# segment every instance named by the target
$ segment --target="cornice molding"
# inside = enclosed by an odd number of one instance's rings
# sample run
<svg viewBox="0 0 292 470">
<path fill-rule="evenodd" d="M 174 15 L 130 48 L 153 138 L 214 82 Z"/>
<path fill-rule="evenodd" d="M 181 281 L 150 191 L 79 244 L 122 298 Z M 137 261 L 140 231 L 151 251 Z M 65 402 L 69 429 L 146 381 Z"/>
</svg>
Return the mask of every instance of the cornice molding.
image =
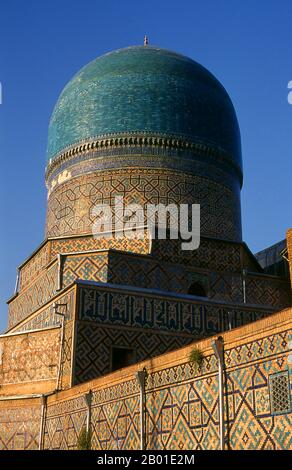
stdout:
<svg viewBox="0 0 292 470">
<path fill-rule="evenodd" d="M 72 160 L 79 155 L 91 153 L 97 153 L 119 148 L 154 147 L 181 150 L 189 150 L 190 152 L 213 158 L 220 162 L 221 161 L 230 166 L 237 174 L 241 185 L 242 183 L 242 171 L 232 160 L 230 156 L 225 152 L 210 145 L 200 142 L 194 142 L 175 137 L 151 134 L 146 133 L 142 134 L 128 133 L 129 134 L 117 135 L 119 134 L 103 136 L 99 138 L 80 142 L 67 148 L 62 152 L 58 154 L 49 161 L 46 170 L 46 183 L 54 170 L 65 162 Z"/>
</svg>

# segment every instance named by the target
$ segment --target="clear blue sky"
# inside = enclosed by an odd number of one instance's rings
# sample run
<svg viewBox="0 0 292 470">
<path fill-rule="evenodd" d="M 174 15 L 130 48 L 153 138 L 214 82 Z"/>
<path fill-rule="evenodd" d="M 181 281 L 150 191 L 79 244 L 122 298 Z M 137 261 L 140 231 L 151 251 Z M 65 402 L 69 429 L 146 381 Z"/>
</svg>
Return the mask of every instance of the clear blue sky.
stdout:
<svg viewBox="0 0 292 470">
<path fill-rule="evenodd" d="M 2 164 L 0 194 L 1 227 L 0 238 L 0 330 L 6 326 L 6 300 L 14 290 L 16 267 L 43 241 L 46 199 L 44 176 L 48 121 L 58 95 L 68 80 L 84 65 L 97 56 L 114 49 L 142 43 L 145 32 L 149 37 L 150 43 L 180 52 L 191 57 L 201 63 L 217 76 L 230 94 L 236 109 L 241 129 L 244 169 L 244 187 L 242 193 L 243 238 L 253 251 L 257 251 L 284 238 L 286 229 L 292 226 L 291 212 L 292 134 L 292 107 L 287 100 L 287 84 L 292 78 L 292 1 L 216 0 L 145 1 L 129 0 L 36 1 L 6 0 L 1 5 L 0 52 L 0 79 L 3 91 L 3 103 L 0 107 L 0 148 Z"/>
</svg>

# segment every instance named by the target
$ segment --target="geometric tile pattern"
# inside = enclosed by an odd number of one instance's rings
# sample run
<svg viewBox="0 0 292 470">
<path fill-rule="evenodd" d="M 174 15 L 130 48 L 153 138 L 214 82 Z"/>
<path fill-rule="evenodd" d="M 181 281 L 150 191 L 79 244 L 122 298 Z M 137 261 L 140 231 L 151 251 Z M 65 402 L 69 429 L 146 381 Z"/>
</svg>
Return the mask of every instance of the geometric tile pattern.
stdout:
<svg viewBox="0 0 292 470">
<path fill-rule="evenodd" d="M 95 239 L 92 235 L 84 237 L 78 237 L 59 239 L 51 240 L 51 252 L 50 254 L 51 260 L 59 253 L 70 253 L 83 251 L 117 249 L 132 252 L 143 254 L 149 254 L 149 239 L 146 232 L 143 239 L 136 238 L 130 239 L 125 237 L 121 238 L 99 238 Z"/>
<path fill-rule="evenodd" d="M 33 313 L 51 298 L 56 293 L 57 283 L 57 263 L 46 268 L 56 257 L 57 253 L 104 249 L 104 252 L 73 255 L 63 257 L 63 287 L 78 279 L 91 280 L 155 288 L 177 292 L 186 293 L 194 278 L 206 277 L 208 296 L 212 299 L 242 303 L 243 299 L 241 269 L 241 258 L 248 256 L 241 245 L 218 240 L 202 239 L 199 249 L 188 253 L 187 258 L 180 248 L 180 240 L 153 240 L 151 255 L 147 256 L 149 249 L 149 241 L 147 237 L 143 240 L 136 239 L 130 240 L 125 237 L 121 239 L 104 239 L 96 240 L 91 236 L 49 240 L 21 269 L 19 294 L 9 304 L 9 328 Z M 246 303 L 274 306 L 280 309 L 291 304 L 291 298 L 289 283 L 279 278 L 258 274 L 248 273 L 246 280 Z M 110 248 L 117 249 L 122 251 L 105 251 Z M 251 269 L 257 269 L 251 262 Z"/>
<path fill-rule="evenodd" d="M 268 327 L 265 334 L 259 334 L 259 329 L 246 341 L 240 340 L 240 329 L 235 340 L 226 343 L 225 358 L 224 404 L 225 408 L 225 438 L 226 448 L 235 449 L 292 449 L 292 413 L 287 411 L 280 414 L 272 414 L 269 390 L 269 381 L 275 377 L 288 377 L 288 343 L 290 330 L 284 323 L 281 331 L 269 333 Z M 219 449 L 218 394 L 217 361 L 213 353 L 208 352 L 204 357 L 200 372 L 189 362 L 167 365 L 168 359 L 147 376 L 146 385 L 146 441 L 148 449 Z M 88 384 L 92 389 L 92 447 L 96 449 L 139 449 L 139 389 L 136 379 L 127 377 L 112 385 L 107 385 L 106 381 Z M 77 394 L 74 398 L 48 399 L 48 404 L 45 423 L 44 447 L 48 449 L 76 449 L 77 438 L 86 421 L 86 410 L 84 397 Z M 0 427 L 0 444 L 4 448 L 35 448 L 37 444 L 36 430 L 31 423 L 32 416 L 39 417 L 38 412 L 28 412 L 21 408 L 15 414 L 10 404 L 10 409 L 0 416 L 0 420 L 5 423 L 18 421 L 23 423 L 27 418 L 26 431 L 30 433 L 24 440 L 22 426 L 6 425 Z M 82 395 L 87 390 L 83 384 Z M 20 439 L 16 436 L 20 428 Z"/>
<path fill-rule="evenodd" d="M 97 280 L 101 282 L 107 282 L 108 262 L 108 252 L 102 252 L 88 255 L 77 255 L 66 257 L 63 263 L 62 284 L 64 287 L 68 285 L 77 279 L 88 280 Z"/>
<path fill-rule="evenodd" d="M 59 253 L 69 253 L 99 250 L 115 249 L 142 254 L 149 254 L 149 238 L 146 231 L 143 239 L 134 238 L 130 239 L 126 237 L 122 238 L 102 238 L 96 239 L 91 235 L 80 237 L 75 237 L 60 239 L 50 239 L 45 242 L 20 269 L 20 273 L 18 291 L 21 292 L 32 284 L 41 274 L 49 263 L 53 261 Z"/>
<path fill-rule="evenodd" d="M 207 290 L 209 298 L 243 304 L 242 278 L 240 273 L 225 273 L 217 272 L 209 273 L 184 265 L 160 261 L 146 255 L 142 257 L 135 254 L 113 251 L 103 251 L 105 252 L 69 256 L 65 257 L 63 265 L 63 286 L 69 285 L 76 279 L 89 280 L 93 281 L 157 289 L 182 293 L 187 293 L 189 287 L 195 278 L 204 278 L 209 286 Z M 257 276 L 248 275 L 248 280 L 253 279 L 253 287 L 247 282 L 246 295 L 247 303 L 273 306 L 278 308 L 290 305 L 290 297 L 288 283 L 269 278 L 263 279 Z M 251 295 L 253 289 L 258 291 L 258 297 Z"/>
<path fill-rule="evenodd" d="M 139 412 L 139 394 L 128 398 L 96 406 L 92 407 L 92 445 L 94 449 L 107 450 L 109 449 L 114 450 L 124 449 L 133 450 L 139 448 L 139 425 L 140 421 Z"/>
<path fill-rule="evenodd" d="M 111 371 L 111 350 L 113 346 L 118 347 L 131 347 L 134 351 L 136 361 L 140 361 L 179 348 L 190 343 L 193 339 L 192 335 L 184 336 L 176 334 L 162 334 L 158 332 L 133 329 L 105 327 L 95 323 L 79 321 L 77 325 L 75 353 L 74 376 L 74 382 L 75 384 L 84 382 L 108 373 Z"/>
<path fill-rule="evenodd" d="M 110 251 L 95 253 L 64 256 L 62 266 L 62 284 L 64 288 L 76 279 L 90 280 L 157 289 L 182 293 L 186 293 L 193 279 L 204 276 L 208 285 L 208 292 L 209 298 L 220 301 L 227 301 L 239 303 L 243 302 L 242 281 L 240 272 L 227 272 L 214 271 L 208 272 L 191 266 L 171 263 L 167 261 L 159 261 L 156 255 L 150 256 L 126 252 Z M 58 273 L 58 266 L 55 262 L 51 267 L 43 269 L 28 287 L 23 288 L 19 293 L 9 304 L 9 329 L 38 310 L 56 294 Z M 265 305 L 281 308 L 290 305 L 290 292 L 288 282 L 268 276 L 248 274 L 246 282 L 246 297 L 247 303 Z M 141 240 L 132 240 L 132 246 L 125 245 L 122 239 L 120 248 L 133 251 L 145 250 L 146 246 L 140 244 Z M 233 266 L 237 271 L 238 267 L 236 260 L 239 251 L 233 250 L 234 246 L 228 247 L 227 253 L 236 253 Z M 218 242 L 218 260 L 217 267 L 223 269 L 225 264 L 220 265 L 221 255 L 220 246 L 224 247 L 223 243 Z M 80 237 L 76 241 L 75 250 L 80 242 Z M 68 249 L 74 249 L 68 245 Z M 213 254 L 213 248 L 209 254 Z"/>
<path fill-rule="evenodd" d="M 44 268 L 50 261 L 50 243 L 48 242 L 41 247 L 37 253 L 35 253 L 33 257 L 26 263 L 24 265 L 21 269 L 21 273 L 19 281 L 19 291 L 21 291 L 24 287 L 28 287 L 40 274 Z"/>
<path fill-rule="evenodd" d="M 21 393 L 22 386 L 27 388 L 28 384 L 39 385 L 46 389 L 47 385 L 39 382 L 46 380 L 55 380 L 60 365 L 59 387 L 63 389 L 68 388 L 71 384 L 73 325 L 73 316 L 75 305 L 75 295 L 76 289 L 75 286 L 55 299 L 59 306 L 57 310 L 65 315 L 64 330 L 64 334 L 61 353 L 60 339 L 62 335 L 61 324 L 61 317 L 55 313 L 55 309 L 52 303 L 34 316 L 15 327 L 11 335 L 4 335 L 0 340 L 0 382 L 1 386 L 10 386 L 14 384 L 18 384 L 17 391 Z M 35 329 L 39 331 L 30 331 Z"/>
<path fill-rule="evenodd" d="M 15 406 L 15 403 L 11 402 L 10 408 L 5 408 L 4 405 L 0 406 L 0 450 L 17 450 L 21 449 L 26 450 L 37 450 L 38 448 L 40 424 L 40 405 L 31 405 L 27 404 L 23 405 Z"/>
<path fill-rule="evenodd" d="M 84 426 L 86 422 L 86 410 L 84 398 L 82 397 L 76 399 L 63 402 L 54 406 L 47 406 L 44 435 L 44 448 L 53 450 L 57 449 L 60 450 L 76 448 L 77 440 L 81 430 Z"/>
<path fill-rule="evenodd" d="M 280 307 L 278 308 L 291 305 L 291 290 L 289 287 L 289 283 L 284 281 L 284 282 L 280 279 L 272 279 L 256 276 L 248 275 L 246 283 L 246 301 L 251 304 L 258 303 L 258 304 L 273 305 Z"/>
<path fill-rule="evenodd" d="M 213 334 L 228 329 L 229 325 L 229 313 L 230 307 L 220 303 L 216 304 L 207 300 L 173 297 L 152 292 L 151 293 L 137 292 L 129 290 L 105 286 L 83 286 L 79 284 L 80 293 L 78 315 L 80 320 L 93 321 L 100 325 L 127 326 L 146 329 L 156 329 L 167 332 L 174 332 L 202 336 Z M 271 313 L 264 309 L 245 309 L 241 306 L 232 306 L 232 326 L 239 326 L 254 321 Z"/>
<path fill-rule="evenodd" d="M 103 395 L 93 393 L 91 426 L 92 434 L 92 448 L 97 449 L 137 449 L 139 445 L 139 400 L 138 389 L 135 383 L 127 383 L 124 393 L 132 389 L 135 394 L 134 396 L 121 398 L 121 387 L 116 387 L 119 391 L 119 397 L 114 403 L 113 400 L 112 390 L 103 390 Z M 44 436 L 44 448 L 55 449 L 75 449 L 78 436 L 86 421 L 86 412 L 84 398 L 82 397 L 69 400 L 57 405 L 48 406 L 47 410 L 45 431 Z"/>
<path fill-rule="evenodd" d="M 268 387 L 269 377 L 276 373 L 287 374 L 287 345 L 288 331 L 283 331 L 278 335 L 266 336 L 260 340 L 256 340 L 226 349 L 225 401 L 225 438 L 226 448 L 235 449 L 292 449 L 292 436 L 291 432 L 292 412 L 279 415 L 271 415 Z M 217 361 L 212 353 L 204 358 L 201 373 L 197 372 L 190 362 L 166 368 L 162 368 L 148 375 L 146 383 L 146 440 L 147 448 L 152 450 L 165 449 L 181 450 L 188 449 L 219 449 L 219 442 Z M 121 382 L 116 385 L 93 390 L 92 405 L 92 443 L 94 449 L 139 449 L 139 392 L 136 380 L 132 381 Z M 81 427 L 80 422 L 85 419 L 84 404 L 74 399 L 50 406 L 47 421 L 47 432 L 48 437 L 45 441 L 45 448 L 68 448 L 65 444 L 70 423 L 71 435 L 75 436 L 70 442 L 70 449 L 76 447 L 76 437 Z M 60 433 L 58 439 L 59 447 L 52 440 L 56 432 Z"/>
<path fill-rule="evenodd" d="M 116 283 L 158 288 L 164 290 L 186 293 L 194 277 L 205 276 L 208 284 L 208 296 L 213 299 L 223 300 L 241 303 L 243 299 L 241 271 L 242 262 L 244 258 L 244 265 L 254 272 L 258 269 L 242 245 L 224 241 L 202 238 L 199 249 L 187 253 L 181 250 L 181 240 L 152 240 L 151 256 L 137 257 L 129 254 L 140 254 L 148 255 L 150 246 L 148 238 L 130 240 L 125 237 L 121 239 L 112 238 L 95 240 L 92 236 L 87 236 L 48 240 L 20 270 L 19 295 L 10 302 L 11 321 L 10 325 L 17 323 L 19 318 L 24 318 L 32 313 L 52 296 L 43 291 L 48 280 L 51 287 L 57 280 L 52 278 L 51 273 L 57 271 L 57 265 L 53 266 L 47 270 L 48 264 L 55 260 L 58 253 L 71 253 L 83 251 L 117 249 L 121 252 L 108 252 L 108 262 L 102 262 L 100 258 L 107 255 L 89 253 L 80 257 L 71 255 L 63 258 L 63 287 L 77 278 L 88 280 L 106 281 Z M 248 303 L 274 306 L 278 308 L 282 308 L 291 304 L 291 298 L 289 282 L 282 279 L 260 274 L 249 272 L 246 279 L 246 299 Z"/>
<path fill-rule="evenodd" d="M 68 389 L 71 385 L 72 358 L 72 348 L 73 322 L 69 321 L 65 322 L 64 333 L 64 340 L 63 344 L 61 362 L 60 376 L 59 389 Z"/>
<path fill-rule="evenodd" d="M 18 323 L 36 311 L 40 307 L 50 300 L 56 293 L 57 285 L 57 264 L 55 264 L 38 277 L 35 283 L 30 287 L 20 293 L 9 305 L 9 315 L 8 317 L 9 321 L 8 326 L 10 328 Z"/>
<path fill-rule="evenodd" d="M 214 240 L 206 238 L 201 238 L 199 248 L 192 251 L 185 251 L 181 250 L 181 240 L 175 240 L 167 239 L 162 241 L 154 239 L 152 242 L 152 247 L 151 254 L 157 259 L 162 259 L 171 263 L 182 263 L 186 265 L 194 266 L 212 271 L 225 271 L 231 273 L 241 271 L 241 257 L 242 245 L 219 240 Z"/>
<path fill-rule="evenodd" d="M 49 306 L 43 309 L 38 313 L 31 318 L 31 315 L 28 320 L 13 328 L 10 332 L 22 332 L 37 329 L 41 329 L 53 326 L 60 325 L 60 316 L 56 315 L 52 303 Z M 67 292 L 56 299 L 56 302 L 60 304 L 66 304 L 66 322 L 72 319 L 75 298 L 73 288 L 69 292 Z"/>
<path fill-rule="evenodd" d="M 129 292 L 103 286 L 83 286 L 79 284 L 79 294 L 78 321 L 76 333 L 75 358 L 75 383 L 80 383 L 111 372 L 111 347 L 129 347 L 134 349 L 135 361 L 141 361 L 178 348 L 191 342 L 196 338 L 201 338 L 228 329 L 230 318 L 226 306 L 201 303 L 197 300 L 182 299 L 156 295 L 152 294 L 148 296 L 143 293 Z M 264 317 L 269 313 L 263 310 L 253 311 L 238 309 L 233 309 L 232 328 Z M 232 363 L 233 358 L 226 356 L 226 360 Z"/>
<path fill-rule="evenodd" d="M 193 281 L 194 276 L 204 276 L 204 274 L 180 264 L 173 264 L 155 259 L 155 257 L 139 256 L 117 252 L 109 252 L 108 257 L 108 265 L 107 282 L 117 284 L 157 289 L 176 292 L 187 293 L 189 286 Z M 208 275 L 205 274 L 205 278 L 208 280 Z"/>
<path fill-rule="evenodd" d="M 51 380 L 56 378 L 58 365 L 60 342 L 60 329 L 56 328 L 51 330 L 42 332 L 42 331 L 28 335 L 18 335 L 0 338 L 1 359 L 0 378 L 0 382 L 2 386 L 10 384 L 23 383 L 45 380 Z"/>
<path fill-rule="evenodd" d="M 113 205 L 115 196 L 123 196 L 125 204 L 138 203 L 144 205 L 148 203 L 161 203 L 165 204 L 174 203 L 196 203 L 201 204 L 201 234 L 232 240 L 240 239 L 241 228 L 239 199 L 237 192 L 232 190 L 221 184 L 209 179 L 165 169 L 128 168 L 95 172 L 74 178 L 57 187 L 50 195 L 48 200 L 47 223 L 46 233 L 48 237 L 92 233 L 92 224 L 94 220 L 91 209 L 97 204 L 108 204 Z"/>
<path fill-rule="evenodd" d="M 154 377 L 150 377 L 149 393 L 147 393 L 148 443 L 148 449 L 219 449 L 218 428 L 218 405 L 217 401 L 218 389 L 217 374 L 214 374 L 215 365 L 207 361 L 201 377 L 189 380 L 191 368 L 181 367 L 156 373 Z M 256 364 L 239 367 L 227 368 L 226 378 L 227 384 L 225 391 L 225 440 L 227 447 L 234 449 L 263 449 L 292 448 L 292 436 L 286 433 L 278 434 L 279 420 L 271 415 L 270 410 L 268 389 L 267 385 L 269 374 L 280 368 L 285 368 L 285 360 L 286 354 L 278 357 L 278 361 L 269 361 L 268 354 L 273 355 L 274 348 L 270 342 L 271 347 L 267 355 L 267 359 L 260 361 L 259 356 Z M 237 354 L 236 366 L 245 362 L 254 362 L 257 347 L 250 346 L 252 357 L 239 356 L 233 349 L 226 351 L 229 357 Z M 283 417 L 282 426 L 288 425 L 287 432 L 292 423 L 292 414 Z M 269 342 L 266 337 L 264 341 Z"/>
<path fill-rule="evenodd" d="M 291 411 L 290 398 L 290 393 L 289 372 L 287 371 L 279 373 L 270 376 L 269 383 L 271 403 L 271 412 L 274 414 L 285 413 Z"/>
</svg>

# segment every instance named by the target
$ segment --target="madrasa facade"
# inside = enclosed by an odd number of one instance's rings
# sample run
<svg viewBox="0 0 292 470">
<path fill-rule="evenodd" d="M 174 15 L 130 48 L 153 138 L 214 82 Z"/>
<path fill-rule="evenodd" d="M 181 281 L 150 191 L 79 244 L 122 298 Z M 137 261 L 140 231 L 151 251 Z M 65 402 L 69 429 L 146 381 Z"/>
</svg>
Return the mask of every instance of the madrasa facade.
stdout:
<svg viewBox="0 0 292 470">
<path fill-rule="evenodd" d="M 53 111 L 49 126 L 46 170 L 47 210 L 44 242 L 19 267 L 15 293 L 8 301 L 8 328 L 0 337 L 0 449 L 77 449 L 82 432 L 93 449 L 292 449 L 291 420 L 292 346 L 291 327 L 292 229 L 288 229 L 280 248 L 254 255 L 242 240 L 240 194 L 243 182 L 240 131 L 233 105 L 225 89 L 211 73 L 191 58 L 147 44 L 143 45 L 117 50 L 97 58 L 80 70 L 64 88 Z M 93 229 L 96 219 L 95 207 L 101 205 L 113 208 L 117 197 L 122 198 L 125 205 L 200 205 L 200 243 L 196 250 L 182 250 L 182 233 L 175 239 L 168 230 L 166 239 L 159 239 L 146 221 L 130 235 L 114 224 L 112 233 L 96 236 Z M 277 253 L 269 265 L 270 252 Z"/>
</svg>

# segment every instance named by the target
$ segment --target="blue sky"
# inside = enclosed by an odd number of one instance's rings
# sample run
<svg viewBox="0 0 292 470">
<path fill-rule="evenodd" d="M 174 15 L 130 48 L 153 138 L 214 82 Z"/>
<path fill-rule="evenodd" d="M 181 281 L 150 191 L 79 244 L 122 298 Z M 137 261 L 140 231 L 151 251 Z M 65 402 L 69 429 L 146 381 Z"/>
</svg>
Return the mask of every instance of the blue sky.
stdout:
<svg viewBox="0 0 292 470">
<path fill-rule="evenodd" d="M 221 81 L 231 96 L 237 112 L 241 130 L 244 168 L 244 183 L 242 198 L 243 237 L 253 252 L 257 251 L 284 238 L 286 229 L 291 225 L 291 183 L 292 157 L 292 106 L 287 102 L 288 83 L 292 78 L 292 44 L 291 40 L 292 4 L 289 0 L 276 1 L 224 0 L 137 1 L 91 0 L 74 1 L 60 0 L 41 1 L 6 0 L 1 6 L 0 51 L 0 78 L 3 94 L 3 102 L 0 106 L 0 141 L 1 163 L 0 207 L 1 217 L 0 248 L 0 330 L 6 326 L 6 300 L 14 291 L 16 267 L 43 241 L 46 200 L 44 176 L 48 121 L 58 95 L 68 80 L 84 65 L 97 56 L 114 49 L 135 44 L 142 44 L 145 32 L 149 37 L 150 43 L 180 52 L 191 57 L 204 65 Z"/>
</svg>

